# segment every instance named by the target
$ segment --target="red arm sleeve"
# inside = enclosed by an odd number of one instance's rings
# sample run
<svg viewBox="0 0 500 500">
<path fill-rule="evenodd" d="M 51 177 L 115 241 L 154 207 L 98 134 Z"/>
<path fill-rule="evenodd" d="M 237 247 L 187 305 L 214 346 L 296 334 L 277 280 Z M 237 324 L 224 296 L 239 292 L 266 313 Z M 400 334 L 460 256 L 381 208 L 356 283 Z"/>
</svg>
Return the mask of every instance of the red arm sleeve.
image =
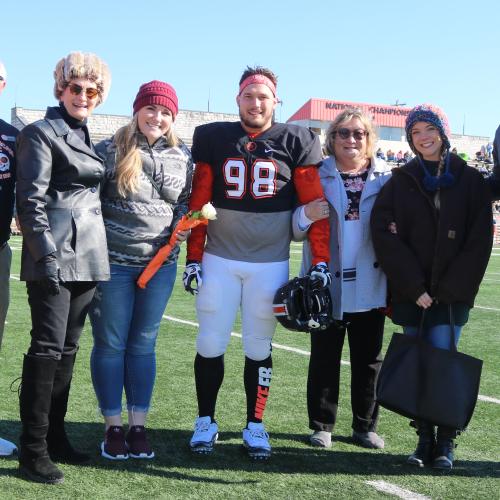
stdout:
<svg viewBox="0 0 500 500">
<path fill-rule="evenodd" d="M 199 211 L 207 203 L 212 200 L 213 172 L 211 167 L 208 163 L 197 162 L 193 179 L 191 195 L 188 208 L 192 211 Z M 192 229 L 191 234 L 187 242 L 187 260 L 193 260 L 201 262 L 205 244 L 207 226 L 203 224 Z"/>
<path fill-rule="evenodd" d="M 297 167 L 294 171 L 294 183 L 298 198 L 300 204 L 306 204 L 318 198 L 324 198 L 324 195 L 320 180 L 318 168 L 314 165 Z M 309 229 L 308 236 L 311 248 L 313 266 L 319 262 L 324 262 L 328 263 L 330 260 L 329 243 L 330 239 L 330 229 L 328 219 L 323 219 L 313 223 Z"/>
</svg>

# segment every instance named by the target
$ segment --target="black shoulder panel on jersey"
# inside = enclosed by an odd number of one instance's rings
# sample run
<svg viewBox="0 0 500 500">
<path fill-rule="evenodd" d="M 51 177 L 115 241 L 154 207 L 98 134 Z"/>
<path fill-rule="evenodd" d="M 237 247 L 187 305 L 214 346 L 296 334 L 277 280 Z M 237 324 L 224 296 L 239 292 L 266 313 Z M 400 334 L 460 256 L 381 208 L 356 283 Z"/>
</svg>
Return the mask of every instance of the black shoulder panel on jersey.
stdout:
<svg viewBox="0 0 500 500">
<path fill-rule="evenodd" d="M 215 122 L 202 125 L 196 127 L 193 136 L 193 142 L 191 150 L 194 162 L 202 162 L 212 164 L 214 163 L 214 152 L 222 141 L 230 141 L 234 134 L 240 135 L 244 134 L 240 122 Z"/>
</svg>

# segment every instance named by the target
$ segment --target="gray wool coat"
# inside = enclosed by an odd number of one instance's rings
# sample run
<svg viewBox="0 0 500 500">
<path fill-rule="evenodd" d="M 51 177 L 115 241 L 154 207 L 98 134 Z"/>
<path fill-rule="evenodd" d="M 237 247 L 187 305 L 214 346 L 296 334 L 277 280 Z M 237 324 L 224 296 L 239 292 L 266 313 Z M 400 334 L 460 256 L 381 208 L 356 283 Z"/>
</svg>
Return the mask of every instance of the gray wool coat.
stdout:
<svg viewBox="0 0 500 500">
<path fill-rule="evenodd" d="M 391 175 L 391 170 L 384 161 L 373 157 L 364 188 L 362 192 L 360 203 L 360 218 L 363 228 L 363 240 L 357 256 L 356 266 L 357 280 L 356 310 L 362 311 L 386 306 L 387 292 L 387 281 L 376 258 L 371 238 L 370 221 L 371 211 L 378 193 Z M 326 200 L 330 203 L 330 268 L 333 278 L 330 288 L 333 304 L 333 316 L 337 319 L 342 319 L 343 313 L 342 294 L 343 278 L 342 247 L 345 216 L 348 206 L 348 201 L 343 182 L 336 165 L 335 158 L 331 156 L 321 162 L 319 173 Z M 301 270 L 301 275 L 305 275 L 312 264 L 312 256 L 309 244 L 306 239 L 307 231 L 301 231 L 298 225 L 299 207 L 295 210 L 292 223 L 293 227 L 294 239 L 300 241 L 304 240 Z"/>
</svg>

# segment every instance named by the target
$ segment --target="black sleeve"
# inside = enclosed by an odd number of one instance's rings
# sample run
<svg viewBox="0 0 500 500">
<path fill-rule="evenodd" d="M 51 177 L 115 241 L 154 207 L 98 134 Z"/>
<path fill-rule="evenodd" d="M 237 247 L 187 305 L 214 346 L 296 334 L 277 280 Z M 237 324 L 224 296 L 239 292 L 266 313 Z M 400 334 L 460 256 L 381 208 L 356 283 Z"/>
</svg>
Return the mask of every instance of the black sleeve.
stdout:
<svg viewBox="0 0 500 500">
<path fill-rule="evenodd" d="M 37 261 L 44 256 L 57 250 L 51 230 L 46 210 L 46 193 L 52 176 L 52 145 L 50 140 L 40 128 L 32 125 L 25 128 L 19 135 L 17 141 L 17 172 L 16 195 L 17 209 L 24 240 L 32 256 L 33 260 Z"/>
<path fill-rule="evenodd" d="M 209 142 L 208 137 L 210 129 L 206 125 L 202 125 L 195 128 L 193 136 L 193 142 L 191 150 L 192 158 L 195 163 L 200 162 L 207 163 L 211 163 L 211 156 L 209 148 Z"/>
<path fill-rule="evenodd" d="M 322 160 L 321 143 L 320 145 L 319 137 L 313 132 L 301 126 L 302 130 L 299 130 L 299 148 L 297 162 L 295 166 L 319 165 Z"/>
</svg>

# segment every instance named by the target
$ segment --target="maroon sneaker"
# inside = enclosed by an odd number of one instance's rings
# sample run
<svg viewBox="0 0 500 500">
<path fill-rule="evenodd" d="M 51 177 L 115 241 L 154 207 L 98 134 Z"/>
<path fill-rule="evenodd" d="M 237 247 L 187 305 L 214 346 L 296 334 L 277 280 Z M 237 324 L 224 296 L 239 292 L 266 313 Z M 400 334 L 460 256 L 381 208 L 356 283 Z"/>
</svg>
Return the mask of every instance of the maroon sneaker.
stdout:
<svg viewBox="0 0 500 500">
<path fill-rule="evenodd" d="M 135 426 L 131 426 L 127 434 L 126 439 L 126 443 L 128 447 L 128 451 L 130 456 L 134 458 L 143 459 L 151 459 L 155 456 L 153 451 L 148 441 L 145 429 L 145 427 L 137 425 Z"/>
<path fill-rule="evenodd" d="M 104 441 L 101 444 L 101 455 L 106 458 L 112 460 L 126 460 L 129 458 L 126 441 L 125 440 L 125 434 L 122 426 L 110 426 L 106 432 Z"/>
</svg>

